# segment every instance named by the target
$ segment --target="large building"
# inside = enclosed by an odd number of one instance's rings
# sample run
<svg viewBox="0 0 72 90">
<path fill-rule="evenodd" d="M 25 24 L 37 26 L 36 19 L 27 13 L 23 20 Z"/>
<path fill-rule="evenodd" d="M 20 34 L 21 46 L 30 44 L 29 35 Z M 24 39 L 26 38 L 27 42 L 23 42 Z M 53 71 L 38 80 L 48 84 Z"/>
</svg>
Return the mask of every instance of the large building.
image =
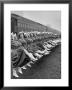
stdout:
<svg viewBox="0 0 72 90">
<path fill-rule="evenodd" d="M 15 14 L 11 14 L 11 32 L 17 33 L 21 31 L 29 32 L 32 31 L 38 31 L 42 32 L 40 31 L 44 32 L 42 31 L 48 31 L 46 30 L 47 28 L 47 27 L 37 22 L 35 22 L 26 18 L 19 16 Z"/>
</svg>

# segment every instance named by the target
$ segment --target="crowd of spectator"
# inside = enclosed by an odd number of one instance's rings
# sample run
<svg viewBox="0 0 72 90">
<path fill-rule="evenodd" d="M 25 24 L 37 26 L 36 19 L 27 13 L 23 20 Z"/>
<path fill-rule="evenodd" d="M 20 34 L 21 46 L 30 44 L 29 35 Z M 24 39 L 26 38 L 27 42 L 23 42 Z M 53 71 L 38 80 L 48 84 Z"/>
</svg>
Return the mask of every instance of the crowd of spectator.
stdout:
<svg viewBox="0 0 72 90">
<path fill-rule="evenodd" d="M 61 43 L 61 36 L 56 34 L 54 34 L 51 32 L 40 32 L 36 31 L 32 32 L 26 32 L 22 31 L 17 34 L 12 32 L 11 35 L 11 61 L 12 73 L 14 77 L 19 77 L 18 73 L 22 73 L 20 74 L 24 73 L 22 71 L 22 69 L 27 69 L 27 65 L 29 67 L 31 67 L 31 64 L 35 64 L 34 63 L 45 55 L 46 55 L 50 54 L 52 48 L 53 48 Z"/>
</svg>

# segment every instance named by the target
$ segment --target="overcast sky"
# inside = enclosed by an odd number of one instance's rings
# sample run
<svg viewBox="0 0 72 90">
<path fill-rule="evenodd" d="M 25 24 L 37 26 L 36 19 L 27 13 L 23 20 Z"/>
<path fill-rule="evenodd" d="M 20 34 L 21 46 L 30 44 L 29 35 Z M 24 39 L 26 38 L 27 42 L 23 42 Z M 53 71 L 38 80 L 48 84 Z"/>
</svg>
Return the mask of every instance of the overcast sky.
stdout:
<svg viewBox="0 0 72 90">
<path fill-rule="evenodd" d="M 27 18 L 40 23 L 51 27 L 60 31 L 61 31 L 61 11 L 13 11 L 11 12 L 16 14 Z"/>
</svg>

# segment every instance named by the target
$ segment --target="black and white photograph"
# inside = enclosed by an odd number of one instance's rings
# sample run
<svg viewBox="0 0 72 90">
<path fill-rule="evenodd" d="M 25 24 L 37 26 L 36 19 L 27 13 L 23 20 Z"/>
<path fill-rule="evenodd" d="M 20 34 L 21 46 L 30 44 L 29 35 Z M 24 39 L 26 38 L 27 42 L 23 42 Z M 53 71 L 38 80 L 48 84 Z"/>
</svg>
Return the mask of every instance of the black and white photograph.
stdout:
<svg viewBox="0 0 72 90">
<path fill-rule="evenodd" d="M 11 78 L 14 79 L 61 79 L 61 11 L 11 11 Z"/>
<path fill-rule="evenodd" d="M 4 86 L 27 86 L 59 86 L 68 85 L 68 27 L 69 20 L 68 19 L 69 5 L 67 4 L 4 4 Z"/>
</svg>

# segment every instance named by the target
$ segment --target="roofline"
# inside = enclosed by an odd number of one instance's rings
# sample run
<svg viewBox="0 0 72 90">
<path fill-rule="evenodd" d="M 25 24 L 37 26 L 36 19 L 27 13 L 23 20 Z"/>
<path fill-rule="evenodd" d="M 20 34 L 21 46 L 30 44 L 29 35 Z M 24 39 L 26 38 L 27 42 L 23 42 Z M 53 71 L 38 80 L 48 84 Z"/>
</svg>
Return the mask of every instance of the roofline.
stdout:
<svg viewBox="0 0 72 90">
<path fill-rule="evenodd" d="M 40 23 L 36 22 L 32 20 L 19 15 L 11 13 L 13 14 L 10 15 L 15 16 L 17 17 L 15 18 L 19 17 L 29 20 L 38 24 L 42 26 L 48 27 Z"/>
</svg>

